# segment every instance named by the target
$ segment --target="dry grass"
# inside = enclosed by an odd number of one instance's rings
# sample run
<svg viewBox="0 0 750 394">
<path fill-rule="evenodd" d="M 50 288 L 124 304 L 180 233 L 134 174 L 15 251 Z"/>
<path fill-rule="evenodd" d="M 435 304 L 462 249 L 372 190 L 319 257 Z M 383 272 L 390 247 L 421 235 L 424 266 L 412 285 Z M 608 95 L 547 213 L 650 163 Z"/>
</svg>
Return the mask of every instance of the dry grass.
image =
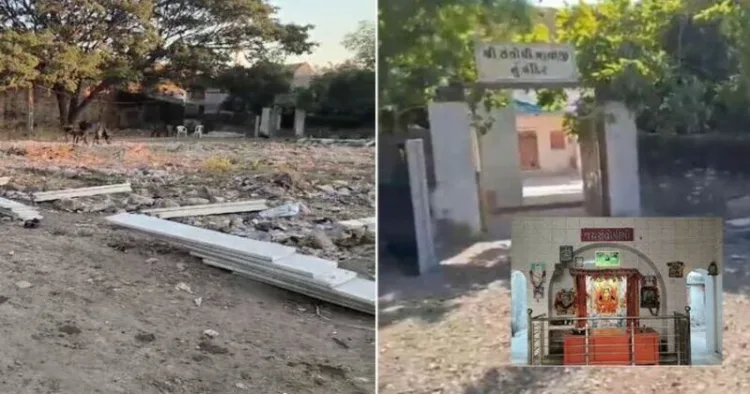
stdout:
<svg viewBox="0 0 750 394">
<path fill-rule="evenodd" d="M 234 167 L 234 163 L 230 159 L 225 157 L 211 156 L 204 161 L 202 165 L 203 170 L 212 173 L 226 173 L 231 171 Z"/>
</svg>

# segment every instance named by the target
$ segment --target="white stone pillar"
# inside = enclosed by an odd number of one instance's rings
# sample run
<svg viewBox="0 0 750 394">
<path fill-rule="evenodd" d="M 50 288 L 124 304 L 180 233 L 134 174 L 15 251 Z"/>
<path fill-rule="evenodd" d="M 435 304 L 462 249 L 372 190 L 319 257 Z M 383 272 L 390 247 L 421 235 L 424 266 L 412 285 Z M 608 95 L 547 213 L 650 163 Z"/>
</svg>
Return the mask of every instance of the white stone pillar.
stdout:
<svg viewBox="0 0 750 394">
<path fill-rule="evenodd" d="M 280 107 L 275 107 L 273 112 L 274 114 L 274 135 L 277 135 L 278 131 L 281 129 L 282 111 Z"/>
<path fill-rule="evenodd" d="M 304 137 L 306 111 L 299 109 L 295 109 L 294 125 L 295 137 Z"/>
<path fill-rule="evenodd" d="M 433 270 L 439 266 L 435 248 L 432 217 L 430 213 L 430 200 L 423 143 L 423 139 L 409 139 L 405 144 L 409 176 L 409 181 L 414 219 L 414 227 L 417 245 L 419 274 L 423 274 Z"/>
<path fill-rule="evenodd" d="M 520 207 L 523 203 L 523 189 L 520 162 L 519 143 L 518 133 L 516 125 L 516 111 L 511 107 L 492 110 L 490 114 L 480 112 L 481 119 L 492 119 L 492 125 L 489 131 L 481 137 L 480 144 L 481 167 L 480 180 L 482 184 L 483 197 L 490 215 L 495 208 Z"/>
<path fill-rule="evenodd" d="M 267 107 L 262 109 L 261 120 L 259 129 L 260 133 L 267 136 L 271 136 L 271 123 L 272 109 Z"/>
<path fill-rule="evenodd" d="M 606 119 L 604 123 L 604 134 L 606 150 L 606 169 L 608 176 L 608 184 L 609 195 L 604 198 L 609 198 L 610 214 L 614 217 L 640 217 L 641 209 L 637 143 L 637 131 L 634 114 L 621 102 L 603 102 L 602 110 Z"/>
<path fill-rule="evenodd" d="M 438 102 L 429 104 L 428 109 L 436 186 L 432 197 L 435 219 L 447 221 L 452 224 L 466 226 L 471 236 L 481 233 L 481 221 L 477 182 L 474 163 L 474 157 L 468 105 L 464 102 Z"/>
</svg>

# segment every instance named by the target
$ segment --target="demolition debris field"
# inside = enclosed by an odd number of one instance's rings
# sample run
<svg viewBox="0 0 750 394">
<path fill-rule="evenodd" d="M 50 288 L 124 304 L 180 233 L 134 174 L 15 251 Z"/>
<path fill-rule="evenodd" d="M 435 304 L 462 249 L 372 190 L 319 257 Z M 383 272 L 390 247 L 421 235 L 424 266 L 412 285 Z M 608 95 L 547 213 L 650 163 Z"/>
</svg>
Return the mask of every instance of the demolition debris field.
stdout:
<svg viewBox="0 0 750 394">
<path fill-rule="evenodd" d="M 291 246 L 305 254 L 331 260 L 365 278 L 373 279 L 375 266 L 375 238 L 371 232 L 336 225 L 340 221 L 372 217 L 375 213 L 375 148 L 311 143 L 209 139 L 201 141 L 160 140 L 136 142 L 120 141 L 104 146 L 74 146 L 62 143 L 0 142 L 0 188 L 4 197 L 16 201 L 23 194 L 130 182 L 133 192 L 60 199 L 36 204 L 43 218 L 38 228 L 24 228 L 7 216 L 0 225 L 3 242 L 0 263 L 5 274 L 0 280 L 0 309 L 3 315 L 0 365 L 6 372 L 0 384 L 0 392 L 159 393 L 309 393 L 371 393 L 375 391 L 375 318 L 206 266 L 178 247 L 106 223 L 103 218 L 118 212 L 257 199 L 266 199 L 268 206 L 293 206 L 296 213 L 286 217 L 259 217 L 257 212 L 177 218 L 171 220 L 232 235 Z"/>
</svg>

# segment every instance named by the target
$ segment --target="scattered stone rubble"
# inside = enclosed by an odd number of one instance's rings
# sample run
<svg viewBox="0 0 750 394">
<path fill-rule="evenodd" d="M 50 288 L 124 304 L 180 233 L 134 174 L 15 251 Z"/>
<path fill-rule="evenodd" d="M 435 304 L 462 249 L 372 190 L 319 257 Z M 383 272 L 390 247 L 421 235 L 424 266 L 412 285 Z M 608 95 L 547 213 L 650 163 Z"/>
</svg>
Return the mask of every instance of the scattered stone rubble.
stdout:
<svg viewBox="0 0 750 394">
<path fill-rule="evenodd" d="M 120 170 L 68 169 L 42 171 L 35 176 L 13 177 L 1 188 L 0 194 L 8 198 L 22 198 L 32 192 L 92 186 L 122 182 L 131 182 L 133 194 L 110 194 L 87 197 L 67 198 L 49 202 L 39 203 L 40 207 L 66 212 L 108 214 L 123 212 L 136 212 L 147 209 L 177 207 L 265 198 L 270 209 L 258 212 L 177 218 L 171 220 L 190 225 L 263 241 L 275 242 L 299 248 L 301 253 L 338 261 L 367 258 L 372 260 L 367 272 L 374 277 L 374 234 L 365 228 L 347 228 L 338 221 L 373 216 L 376 198 L 374 184 L 363 180 L 333 180 L 326 182 L 305 180 L 295 173 L 283 172 L 244 176 L 212 176 L 205 174 L 173 174 L 167 171 L 146 169 Z"/>
</svg>

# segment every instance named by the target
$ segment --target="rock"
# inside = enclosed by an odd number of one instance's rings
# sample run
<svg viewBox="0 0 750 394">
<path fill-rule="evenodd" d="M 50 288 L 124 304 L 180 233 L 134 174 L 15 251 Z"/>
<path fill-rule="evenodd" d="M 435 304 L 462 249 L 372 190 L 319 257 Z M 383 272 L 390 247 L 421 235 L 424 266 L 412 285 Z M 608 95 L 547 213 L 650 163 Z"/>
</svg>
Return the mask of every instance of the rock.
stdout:
<svg viewBox="0 0 750 394">
<path fill-rule="evenodd" d="M 217 190 L 210 188 L 206 186 L 202 186 L 199 191 L 197 195 L 200 197 L 198 198 L 203 198 L 207 200 L 211 203 L 215 203 L 219 201 L 217 201 L 217 195 L 218 197 L 219 193 Z"/>
<path fill-rule="evenodd" d="M 230 229 L 236 229 L 244 226 L 244 221 L 242 217 L 236 216 L 232 218 L 231 219 L 229 225 Z"/>
<path fill-rule="evenodd" d="M 337 190 L 337 194 L 341 196 L 349 196 L 352 194 L 350 189 L 345 187 Z"/>
<path fill-rule="evenodd" d="M 62 198 L 64 199 L 56 200 L 53 204 L 55 208 L 63 211 L 70 212 L 76 212 L 83 211 L 85 207 L 83 203 L 80 200 L 68 198 Z"/>
<path fill-rule="evenodd" d="M 147 258 L 146 263 L 153 264 L 157 263 L 159 260 L 157 258 L 153 257 L 148 259 Z"/>
<path fill-rule="evenodd" d="M 198 197 L 193 197 L 183 200 L 184 204 L 189 206 L 192 205 L 201 205 L 208 204 L 211 202 L 207 199 Z"/>
<path fill-rule="evenodd" d="M 111 211 L 117 209 L 116 203 L 109 198 L 110 197 L 105 197 L 105 199 L 99 202 L 93 204 L 87 207 L 86 211 L 94 213 L 96 212 Z"/>
<path fill-rule="evenodd" d="M 176 266 L 179 271 L 184 271 L 186 268 L 186 264 L 184 263 L 177 263 Z"/>
<path fill-rule="evenodd" d="M 62 175 L 67 178 L 75 178 L 79 176 L 81 172 L 77 169 L 71 168 L 67 168 L 62 171 Z"/>
<path fill-rule="evenodd" d="M 153 198 L 134 193 L 130 194 L 127 200 L 127 206 L 135 206 L 139 208 L 143 206 L 150 206 L 154 204 L 154 200 Z"/>
<path fill-rule="evenodd" d="M 214 338 L 218 336 L 220 334 L 216 331 L 211 329 L 207 329 L 203 331 L 203 335 L 210 338 Z"/>
<path fill-rule="evenodd" d="M 193 292 L 191 288 L 185 283 L 183 282 L 179 282 L 175 287 L 176 290 L 181 291 L 187 292 L 189 294 L 193 294 Z"/>
<path fill-rule="evenodd" d="M 329 185 L 319 185 L 318 184 L 317 189 L 326 193 L 327 194 L 333 195 L 337 193 L 337 191 L 333 186 Z"/>
<path fill-rule="evenodd" d="M 258 215 L 262 218 L 274 218 L 291 217 L 295 216 L 299 214 L 301 210 L 301 204 L 297 203 L 290 203 L 271 208 L 261 211 Z"/>
<path fill-rule="evenodd" d="M 298 175 L 286 172 L 279 172 L 281 173 L 274 174 L 271 181 L 272 181 L 274 185 L 282 187 L 286 189 L 290 189 L 296 187 L 294 186 L 299 186 L 300 180 Z"/>
<path fill-rule="evenodd" d="M 272 230 L 275 229 L 274 223 L 270 221 L 259 221 L 254 224 L 254 228 L 260 231 L 264 231 L 267 232 Z"/>
<path fill-rule="evenodd" d="M 154 205 L 155 208 L 175 208 L 180 207 L 179 203 L 172 199 L 166 198 L 161 198 L 163 199 L 159 199 L 155 200 Z"/>
<path fill-rule="evenodd" d="M 242 390 L 247 390 L 248 388 L 249 387 L 245 384 L 241 382 L 239 382 L 235 384 L 235 387 Z"/>
<path fill-rule="evenodd" d="M 231 232 L 231 226 L 232 220 L 228 218 L 224 218 L 218 217 L 220 218 L 212 218 L 205 223 L 204 227 L 211 230 L 218 231 L 224 231 Z"/>
<path fill-rule="evenodd" d="M 33 286 L 30 282 L 26 281 L 20 281 L 15 283 L 16 287 L 20 289 L 25 289 L 29 288 Z"/>
<path fill-rule="evenodd" d="M 334 249 L 337 247 L 332 240 L 323 232 L 319 230 L 314 230 L 309 237 L 309 242 L 312 247 L 319 249 L 326 250 Z"/>
<path fill-rule="evenodd" d="M 202 297 L 198 297 L 193 300 L 195 305 L 198 307 L 200 307 L 202 304 Z"/>
<path fill-rule="evenodd" d="M 144 343 L 148 343 L 153 342 L 157 339 L 153 333 L 140 333 L 135 335 L 135 339 L 139 342 Z"/>
</svg>

